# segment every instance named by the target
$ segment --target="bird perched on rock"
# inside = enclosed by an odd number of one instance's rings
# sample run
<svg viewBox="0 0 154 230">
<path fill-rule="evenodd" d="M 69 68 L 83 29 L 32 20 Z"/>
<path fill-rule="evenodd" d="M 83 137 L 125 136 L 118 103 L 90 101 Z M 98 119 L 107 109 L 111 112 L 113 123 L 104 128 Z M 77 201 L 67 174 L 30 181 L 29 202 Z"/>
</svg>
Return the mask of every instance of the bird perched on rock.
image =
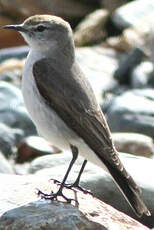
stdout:
<svg viewBox="0 0 154 230">
<path fill-rule="evenodd" d="M 133 179 L 125 169 L 120 160 L 112 140 L 110 131 L 104 116 L 92 90 L 91 86 L 78 65 L 76 59 L 71 27 L 68 23 L 59 17 L 48 15 L 35 15 L 24 21 L 23 24 L 5 26 L 6 29 L 11 29 L 19 31 L 23 36 L 25 40 L 30 46 L 30 50 L 25 64 L 22 82 L 22 91 L 26 107 L 30 114 L 31 118 L 35 124 L 39 133 L 50 142 L 62 149 L 71 149 L 73 157 L 59 189 L 56 193 L 46 194 L 40 191 L 39 192 L 44 198 L 53 200 L 60 196 L 69 202 L 72 200 L 63 195 L 63 188 L 66 184 L 67 177 L 79 153 L 84 157 L 84 161 L 80 171 L 78 177 L 73 185 L 79 187 L 80 178 L 86 164 L 87 160 L 107 170 L 111 175 L 138 216 L 142 216 L 142 214 L 151 215 L 146 206 L 140 198 L 141 191 Z"/>
</svg>

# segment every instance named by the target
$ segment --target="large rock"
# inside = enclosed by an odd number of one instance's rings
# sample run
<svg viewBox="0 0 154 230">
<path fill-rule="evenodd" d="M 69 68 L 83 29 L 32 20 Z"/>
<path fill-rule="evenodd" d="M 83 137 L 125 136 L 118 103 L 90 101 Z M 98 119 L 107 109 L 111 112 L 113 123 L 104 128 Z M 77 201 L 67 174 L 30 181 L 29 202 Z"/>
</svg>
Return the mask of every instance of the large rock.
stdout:
<svg viewBox="0 0 154 230">
<path fill-rule="evenodd" d="M 1 214 L 3 214 L 0 219 L 0 230 L 14 229 L 15 230 L 21 229 L 28 230 L 42 230 L 40 229 L 52 230 L 57 229 L 62 230 L 67 230 L 71 229 L 77 230 L 84 229 L 91 230 L 95 229 L 100 230 L 111 230 L 115 229 L 119 230 L 123 229 L 124 230 L 131 229 L 148 230 L 148 228 L 124 214 L 116 210 L 110 206 L 97 199 L 90 195 L 79 192 L 75 192 L 65 189 L 64 194 L 69 197 L 75 198 L 78 202 L 73 202 L 72 204 L 68 204 L 64 202 L 50 201 L 35 201 L 39 199 L 32 193 L 35 185 L 42 182 L 40 181 L 46 178 L 41 178 L 30 176 L 14 176 L 10 177 L 6 175 L 2 178 L 0 174 L 1 179 L 5 180 L 10 181 L 11 191 L 6 186 L 2 188 L 5 189 L 5 194 L 2 193 L 1 199 L 5 197 L 5 201 L 1 202 Z M 49 186 L 49 182 L 43 180 L 44 188 L 48 194 L 50 191 Z M 9 206 L 9 199 L 12 206 L 13 207 Z M 10 210 L 5 213 L 5 209 Z M 53 189 L 54 184 L 51 184 Z M 32 201 L 32 203 L 28 203 Z M 26 204 L 22 206 L 22 204 Z"/>
<path fill-rule="evenodd" d="M 0 84 L 0 97 L 1 101 L 0 112 L 0 122 L 5 124 L 11 127 L 20 129 L 24 131 L 24 135 L 26 136 L 32 134 L 36 134 L 36 130 L 24 106 L 23 99 L 21 93 L 21 91 L 16 87 L 8 83 L 1 81 Z"/>
<path fill-rule="evenodd" d="M 99 102 L 101 103 L 102 101 L 102 93 L 115 84 L 115 80 L 113 78 L 113 74 L 118 67 L 120 59 L 125 56 L 115 51 L 112 49 L 106 48 L 99 46 L 95 46 L 88 48 L 90 47 L 77 48 L 76 51 L 76 56 L 80 66 L 88 79 L 89 80 Z"/>
<path fill-rule="evenodd" d="M 54 147 L 50 144 L 44 138 L 36 136 L 30 136 L 28 137 L 23 139 L 18 145 L 17 153 L 17 157 L 16 161 L 20 163 L 31 160 L 39 156 L 41 156 L 49 154 L 53 154 L 61 151 Z"/>
<path fill-rule="evenodd" d="M 152 20 L 154 11 L 154 2 L 150 0 L 141 0 L 139 1 L 135 0 L 122 6 L 116 10 L 112 16 L 113 23 L 117 24 L 115 25 L 121 29 L 125 28 L 129 26 L 132 26 L 141 22 L 149 22 L 150 19 L 152 24 Z"/>
<path fill-rule="evenodd" d="M 134 132 L 144 134 L 148 136 L 154 137 L 154 116 L 153 118 L 154 110 L 154 90 L 152 89 L 140 89 L 136 90 L 128 91 L 120 95 L 115 97 L 110 103 L 107 110 L 107 120 L 110 127 L 111 131 L 116 132 Z"/>
<path fill-rule="evenodd" d="M 91 190 L 94 195 L 100 199 L 112 205 L 119 210 L 124 212 L 134 218 L 136 218 L 132 210 L 123 196 L 113 181 L 110 175 L 103 170 L 96 166 L 88 162 L 81 179 L 81 185 L 87 189 L 87 190 Z M 151 184 L 152 176 L 150 175 L 154 175 L 153 160 L 142 157 L 138 157 L 132 156 L 128 154 L 120 154 L 120 157 L 124 165 L 133 177 L 136 182 L 141 188 L 143 192 L 142 197 L 145 202 L 152 213 L 154 214 L 154 196 L 153 198 L 154 190 L 154 185 L 152 182 Z M 71 159 L 71 154 L 67 153 L 68 154 L 64 154 L 45 156 L 34 160 L 31 164 L 29 171 L 34 173 L 40 177 L 40 178 L 45 176 L 49 178 L 49 179 L 53 178 L 62 181 L 63 177 L 65 174 L 69 163 Z M 74 182 L 78 174 L 80 168 L 84 158 L 79 157 L 68 178 L 68 182 Z M 154 216 L 150 217 L 142 217 L 140 220 L 141 222 L 150 226 L 154 226 Z"/>
<path fill-rule="evenodd" d="M 78 25 L 75 30 L 74 37 L 75 45 L 78 46 L 82 46 L 91 45 L 102 42 L 102 40 L 104 40 L 107 35 L 107 33 L 105 27 L 107 21 L 109 17 L 109 14 L 107 10 L 102 9 L 98 9 L 85 17 Z"/>
</svg>

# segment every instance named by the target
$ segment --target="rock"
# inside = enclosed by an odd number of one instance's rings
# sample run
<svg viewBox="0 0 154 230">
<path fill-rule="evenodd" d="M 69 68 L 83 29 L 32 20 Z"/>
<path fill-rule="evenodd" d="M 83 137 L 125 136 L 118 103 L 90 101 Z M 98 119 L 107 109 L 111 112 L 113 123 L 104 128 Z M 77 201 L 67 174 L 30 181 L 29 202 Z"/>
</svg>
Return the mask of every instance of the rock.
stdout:
<svg viewBox="0 0 154 230">
<path fill-rule="evenodd" d="M 116 10 L 115 11 L 112 16 L 112 19 L 114 23 L 118 28 L 123 29 L 134 25 L 144 21 L 148 21 L 150 17 L 152 19 L 154 11 L 154 2 L 153 2 L 150 0 L 143 0 L 137 1 L 135 0 L 122 6 Z"/>
<path fill-rule="evenodd" d="M 115 80 L 113 78 L 113 74 L 118 67 L 119 60 L 120 60 L 125 56 L 120 53 L 116 52 L 112 49 L 106 48 L 99 46 L 94 46 L 92 47 L 87 47 L 77 48 L 76 51 L 77 60 L 80 66 L 88 79 L 89 80 L 97 98 L 100 103 L 102 102 L 102 94 L 110 85 L 114 85 L 115 84 Z"/>
<path fill-rule="evenodd" d="M 58 229 L 89 229 L 108 230 L 115 229 L 119 230 L 124 229 L 139 229 L 148 230 L 148 228 L 142 225 L 138 222 L 129 217 L 90 195 L 79 192 L 76 193 L 76 198 L 80 204 L 68 204 L 64 202 L 59 202 L 55 201 L 51 203 L 50 201 L 35 201 L 39 199 L 32 192 L 34 186 L 42 181 L 44 185 L 46 192 L 50 192 L 49 187 L 49 183 L 44 182 L 44 178 L 41 178 L 29 176 L 13 176 L 3 175 L 3 180 L 10 180 L 10 185 L 14 184 L 11 192 L 7 187 L 5 188 L 9 193 L 7 198 L 7 202 L 3 200 L 1 204 L 1 209 L 4 208 L 1 213 L 3 214 L 0 219 L 0 230 L 5 230 L 10 228 L 15 230 L 20 228 L 25 230 L 36 229 Z M 74 192 L 65 189 L 64 193 L 68 196 L 74 197 Z M 8 212 L 4 213 L 6 209 L 6 203 L 9 204 L 9 200 L 11 200 L 12 207 L 7 205 Z M 2 175 L 0 175 L 0 176 L 2 180 Z"/>
<path fill-rule="evenodd" d="M 13 154 L 14 152 L 15 154 L 16 149 L 15 147 L 16 143 L 16 139 L 15 132 L 10 128 L 6 125 L 2 123 L 0 123 L 0 151 L 7 157 Z"/>
<path fill-rule="evenodd" d="M 154 216 L 150 217 L 145 217 L 145 216 L 140 219 L 135 216 L 132 210 L 125 199 L 120 191 L 113 181 L 110 175 L 100 168 L 88 162 L 84 171 L 81 178 L 81 185 L 88 190 L 89 190 L 98 198 L 104 201 L 113 206 L 119 210 L 140 221 L 144 224 L 148 226 L 154 226 Z M 154 184 L 150 182 L 152 181 L 151 175 L 154 175 L 153 159 L 143 158 L 145 157 L 139 157 L 124 153 L 120 153 L 119 155 L 124 165 L 129 172 L 133 177 L 137 184 L 141 187 L 142 191 L 142 197 L 144 201 L 150 210 L 153 215 L 154 213 L 154 198 L 153 194 L 154 192 Z M 72 156 L 71 157 L 71 153 L 66 153 L 62 154 L 55 155 L 49 155 L 36 159 L 32 162 L 28 172 L 34 173 L 41 178 L 47 177 L 45 180 L 53 178 L 62 181 L 63 177 L 65 174 Z M 78 174 L 80 168 L 84 158 L 79 157 L 73 168 L 70 174 L 68 179 L 68 183 L 74 182 Z M 46 192 L 43 187 L 39 188 L 42 189 Z"/>
<path fill-rule="evenodd" d="M 36 134 L 36 130 L 34 125 L 29 117 L 29 116 L 25 108 L 22 97 L 21 92 L 18 88 L 8 83 L 1 81 L 0 84 L 0 96 L 1 100 L 0 113 L 0 122 L 5 124 L 11 127 L 20 129 L 24 131 L 24 136 Z"/>
<path fill-rule="evenodd" d="M 86 16 L 78 25 L 75 30 L 74 37 L 75 45 L 78 46 L 93 45 L 96 43 L 98 43 L 105 39 L 106 35 L 107 35 L 105 31 L 105 25 L 109 17 L 108 11 L 103 9 L 99 9 Z"/>
<path fill-rule="evenodd" d="M 118 152 L 123 152 L 130 153 L 134 155 L 149 157 L 153 155 L 154 151 L 154 146 L 153 139 L 145 135 L 134 133 L 112 133 L 113 140 L 116 148 Z"/>
<path fill-rule="evenodd" d="M 23 162 L 31 160 L 39 156 L 41 156 L 47 154 L 51 154 L 56 153 L 61 151 L 57 149 L 57 148 L 50 145 L 44 138 L 36 136 L 29 136 L 21 141 L 18 146 L 17 155 L 17 162 L 19 163 L 23 163 Z"/>
<path fill-rule="evenodd" d="M 108 123 L 112 132 L 133 132 L 147 135 L 148 136 L 154 137 L 154 120 L 153 116 L 154 110 L 153 112 L 154 104 L 154 90 L 152 89 L 138 89 L 134 90 L 128 91 L 117 96 L 111 101 L 106 114 Z"/>
<path fill-rule="evenodd" d="M 44 169 L 50 168 L 50 169 L 57 166 L 62 166 L 66 164 L 68 164 L 71 159 L 71 150 L 70 152 L 66 152 L 65 150 L 65 153 L 49 155 L 42 156 L 35 159 L 31 162 L 29 169 L 29 173 L 34 173 L 40 170 L 46 168 Z M 81 165 L 83 161 L 83 159 L 81 158 L 79 158 L 76 163 L 76 165 Z"/>
<path fill-rule="evenodd" d="M 0 78 L 3 82 L 4 81 L 10 82 L 19 87 L 20 85 L 21 87 L 21 81 L 22 71 L 24 66 L 25 60 L 12 59 L 8 59 L 10 60 L 7 60 L 0 64 Z"/>
<path fill-rule="evenodd" d="M 135 25 L 124 30 L 123 31 L 121 35 L 114 37 L 109 37 L 106 41 L 106 46 L 112 48 L 113 48 L 118 51 L 125 52 L 129 52 L 136 48 L 137 47 L 142 47 L 142 48 L 147 55 L 151 55 L 150 54 L 152 50 L 153 49 L 149 48 L 150 44 L 149 39 L 153 40 L 153 34 L 151 30 L 153 29 L 153 27 L 150 23 L 148 24 L 144 22 L 140 22 L 139 24 Z M 152 43 L 153 45 L 153 42 Z"/>
<path fill-rule="evenodd" d="M 2 49 L 0 51 L 0 63 L 4 62 L 5 60 L 7 63 L 8 59 L 16 59 L 20 60 L 25 58 L 28 54 L 29 50 L 29 47 L 27 46 L 19 46 L 21 47 L 17 47 Z M 21 65 L 22 65 L 20 62 L 20 67 L 21 69 Z M 19 64 L 18 65 L 19 67 Z"/>
<path fill-rule="evenodd" d="M 0 153 L 0 173 L 13 174 L 14 172 L 13 167 L 12 169 L 11 165 L 1 152 Z"/>
<path fill-rule="evenodd" d="M 148 87 L 148 83 L 150 87 L 151 84 L 149 84 L 152 79 L 152 77 L 154 69 L 153 64 L 151 62 L 147 61 L 148 62 L 143 62 L 138 65 L 134 69 L 131 74 L 131 87 L 134 88 L 141 88 Z"/>
<path fill-rule="evenodd" d="M 131 52 L 125 57 L 123 59 L 119 65 L 119 68 L 115 71 L 114 76 L 115 80 L 116 78 L 120 84 L 123 84 L 130 85 L 131 81 L 130 80 L 131 73 L 136 66 L 141 63 L 141 62 L 145 56 L 144 52 L 141 49 L 137 48 Z"/>
</svg>

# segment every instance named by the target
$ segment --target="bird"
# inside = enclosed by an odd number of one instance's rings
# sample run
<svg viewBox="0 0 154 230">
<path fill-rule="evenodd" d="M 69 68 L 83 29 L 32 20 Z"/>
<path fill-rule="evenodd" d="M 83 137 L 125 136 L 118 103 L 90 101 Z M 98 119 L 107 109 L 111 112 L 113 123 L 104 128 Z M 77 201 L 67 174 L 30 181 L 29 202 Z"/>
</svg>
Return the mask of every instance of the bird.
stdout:
<svg viewBox="0 0 154 230">
<path fill-rule="evenodd" d="M 72 154 L 72 159 L 64 177 L 57 192 L 49 194 L 46 194 L 39 190 L 37 194 L 41 194 L 44 199 L 57 200 L 57 196 L 62 196 L 68 202 L 72 201 L 63 194 L 63 189 L 66 185 L 67 178 L 79 154 L 85 158 L 76 180 L 71 186 L 80 188 L 79 181 L 88 160 L 101 168 L 105 169 L 111 176 L 138 217 L 140 217 L 144 214 L 150 217 L 150 212 L 140 196 L 141 190 L 132 177 L 126 170 L 121 161 L 112 139 L 110 130 L 104 115 L 89 82 L 80 67 L 76 59 L 74 42 L 73 37 L 73 32 L 69 23 L 60 17 L 51 15 L 34 15 L 26 19 L 22 24 L 14 25 L 7 25 L 3 27 L 6 29 L 12 29 L 20 32 L 30 47 L 30 50 L 25 63 L 22 80 L 22 91 L 25 105 L 29 113 L 31 118 L 35 125 L 39 134 L 49 141 L 63 150 L 71 150 Z"/>
</svg>

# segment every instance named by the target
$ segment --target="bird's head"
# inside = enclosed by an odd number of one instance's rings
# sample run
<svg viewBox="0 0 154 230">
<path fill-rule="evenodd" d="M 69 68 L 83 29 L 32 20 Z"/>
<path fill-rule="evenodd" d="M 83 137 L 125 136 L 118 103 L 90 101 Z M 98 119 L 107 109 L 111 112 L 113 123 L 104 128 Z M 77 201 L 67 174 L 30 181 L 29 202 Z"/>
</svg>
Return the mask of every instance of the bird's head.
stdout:
<svg viewBox="0 0 154 230">
<path fill-rule="evenodd" d="M 6 29 L 12 29 L 17 31 L 21 33 L 25 40 L 29 45 L 30 47 L 35 48 L 41 48 L 45 49 L 45 46 L 48 50 L 52 46 L 56 46 L 57 43 L 58 45 L 59 46 L 64 45 L 70 42 L 71 44 L 72 40 L 72 31 L 70 25 L 60 17 L 48 15 L 34 15 L 36 16 L 32 16 L 25 20 L 22 24 L 16 25 L 8 25 L 3 27 Z"/>
</svg>

